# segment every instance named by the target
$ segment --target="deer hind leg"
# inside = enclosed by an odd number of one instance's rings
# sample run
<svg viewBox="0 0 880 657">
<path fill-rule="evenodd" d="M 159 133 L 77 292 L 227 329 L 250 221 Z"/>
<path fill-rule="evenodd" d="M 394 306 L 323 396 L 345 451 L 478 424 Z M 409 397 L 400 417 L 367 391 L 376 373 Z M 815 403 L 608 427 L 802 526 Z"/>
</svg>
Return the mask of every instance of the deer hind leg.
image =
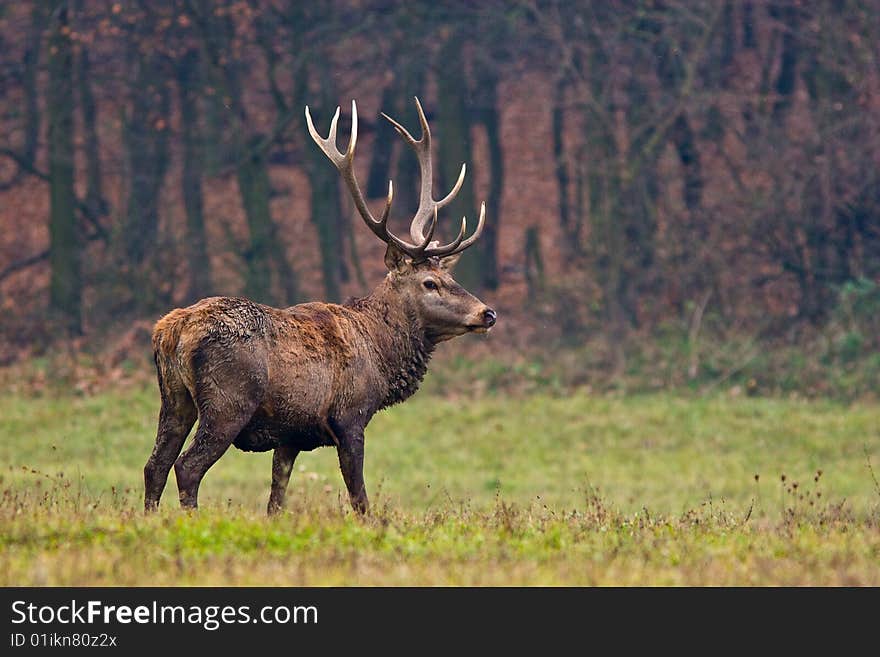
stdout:
<svg viewBox="0 0 880 657">
<path fill-rule="evenodd" d="M 213 354 L 202 352 L 194 355 L 195 377 L 195 388 L 194 395 L 199 414 L 198 428 L 191 444 L 177 460 L 174 465 L 181 508 L 197 508 L 199 485 L 206 472 L 226 451 L 253 416 L 265 392 L 267 377 L 265 368 L 258 366 L 254 353 L 241 351 L 224 360 L 213 358 Z"/>
<path fill-rule="evenodd" d="M 163 382 L 161 376 L 159 382 L 162 400 L 155 446 L 144 468 L 145 497 L 144 502 L 146 513 L 157 508 L 171 468 L 180 453 L 186 438 L 192 428 L 197 415 L 196 407 L 189 393 L 181 381 Z"/>
<path fill-rule="evenodd" d="M 289 447 L 282 447 L 275 448 L 273 455 L 272 470 L 272 479 L 271 490 L 267 508 L 267 514 L 274 515 L 283 509 L 285 501 L 286 491 L 293 466 L 299 450 Z"/>
<path fill-rule="evenodd" d="M 259 403 L 254 402 L 243 406 L 239 405 L 219 411 L 215 409 L 200 414 L 199 425 L 191 444 L 177 460 L 174 465 L 181 507 L 193 509 L 198 508 L 198 490 L 202 479 L 210 467 L 225 453 L 239 433 L 250 420 Z"/>
</svg>

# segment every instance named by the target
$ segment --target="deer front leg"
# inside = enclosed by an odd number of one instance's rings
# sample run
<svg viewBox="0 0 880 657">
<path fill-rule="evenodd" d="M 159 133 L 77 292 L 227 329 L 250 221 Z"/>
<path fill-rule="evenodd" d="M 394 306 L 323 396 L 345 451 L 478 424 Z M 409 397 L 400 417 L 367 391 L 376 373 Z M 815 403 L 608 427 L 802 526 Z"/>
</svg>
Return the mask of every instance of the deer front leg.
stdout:
<svg viewBox="0 0 880 657">
<path fill-rule="evenodd" d="M 335 432 L 339 439 L 337 449 L 341 471 L 350 496 L 352 506 L 359 514 L 366 514 L 369 509 L 369 504 L 363 477 L 364 447 L 364 437 L 362 429 Z"/>
<path fill-rule="evenodd" d="M 274 451 L 273 455 L 272 470 L 272 482 L 270 495 L 268 503 L 267 512 L 270 515 L 274 515 L 283 509 L 285 501 L 286 491 L 293 466 L 299 450 L 288 447 L 277 447 Z"/>
</svg>

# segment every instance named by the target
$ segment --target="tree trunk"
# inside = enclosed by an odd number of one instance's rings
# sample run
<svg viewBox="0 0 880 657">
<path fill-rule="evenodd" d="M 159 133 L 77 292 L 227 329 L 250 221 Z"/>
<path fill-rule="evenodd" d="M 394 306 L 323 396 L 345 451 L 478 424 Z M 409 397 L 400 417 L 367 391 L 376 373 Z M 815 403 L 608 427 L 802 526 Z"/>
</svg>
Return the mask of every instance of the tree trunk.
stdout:
<svg viewBox="0 0 880 657">
<path fill-rule="evenodd" d="M 372 148 L 372 156 L 367 179 L 366 190 L 366 198 L 383 198 L 387 195 L 390 166 L 392 154 L 396 139 L 383 139 L 379 138 L 380 131 L 377 129 L 374 133 L 375 137 Z M 393 79 L 388 82 L 383 90 L 379 111 L 390 112 L 397 94 L 397 82 Z"/>
<path fill-rule="evenodd" d="M 722 11 L 721 24 L 722 33 L 718 65 L 720 72 L 719 78 L 723 85 L 729 75 L 729 68 L 733 62 L 736 51 L 736 36 L 734 12 L 733 4 L 730 0 L 726 0 Z"/>
<path fill-rule="evenodd" d="M 416 212 L 419 200 L 419 167 L 417 158 L 411 148 L 398 137 L 392 128 L 386 132 L 396 148 L 400 149 L 394 181 L 394 211 L 396 216 L 410 216 Z M 423 59 L 411 55 L 403 64 L 404 68 L 401 77 L 395 108 L 396 114 L 395 118 L 406 126 L 411 126 L 414 135 L 418 125 L 418 117 L 412 96 L 420 97 L 424 91 L 425 71 Z"/>
<path fill-rule="evenodd" d="M 47 105 L 49 129 L 50 249 L 51 278 L 50 285 L 50 307 L 57 313 L 65 332 L 78 335 L 81 331 L 81 285 L 80 246 L 75 217 L 73 128 L 72 45 L 70 38 L 67 7 L 62 4 L 56 12 L 49 43 L 49 77 Z"/>
<path fill-rule="evenodd" d="M 562 246 L 564 250 L 561 262 L 566 263 L 571 261 L 570 256 L 574 254 L 578 248 L 577 240 L 572 236 L 572 216 L 569 197 L 569 189 L 570 183 L 568 165 L 566 158 L 564 139 L 565 105 L 565 93 L 567 85 L 567 79 L 562 75 L 556 83 L 552 116 L 552 144 L 558 193 L 558 216 L 564 237 Z"/>
<path fill-rule="evenodd" d="M 344 263 L 343 232 L 344 226 L 339 191 L 339 176 L 337 172 L 320 150 L 316 148 L 308 148 L 309 164 L 307 170 L 309 178 L 311 194 L 311 219 L 316 228 L 321 259 L 321 267 L 326 299 L 336 302 L 341 300 L 341 290 L 342 274 L 346 273 Z M 323 81 L 320 95 L 313 106 L 313 116 L 328 117 L 334 104 L 335 92 L 323 64 L 318 64 L 317 72 Z"/>
<path fill-rule="evenodd" d="M 132 110 L 125 126 L 130 175 L 130 186 L 121 239 L 125 255 L 133 269 L 138 270 L 155 251 L 158 239 L 159 211 L 159 196 L 169 161 L 168 119 L 170 111 L 170 98 L 167 85 L 158 75 L 160 68 L 156 57 L 136 52 L 132 55 L 138 59 L 134 64 L 136 71 L 132 89 Z"/>
<path fill-rule="evenodd" d="M 798 39 L 796 35 L 799 19 L 798 9 L 790 4 L 778 9 L 774 8 L 770 11 L 787 26 L 782 35 L 782 49 L 779 72 L 776 80 L 775 87 L 777 98 L 773 108 L 773 117 L 777 122 L 782 120 L 791 104 L 797 78 L 797 66 L 799 50 Z"/>
<path fill-rule="evenodd" d="M 342 257 L 341 235 L 336 229 L 336 219 L 341 213 L 336 172 L 321 154 L 322 161 L 313 163 L 310 176 L 311 198 L 311 219 L 316 227 L 321 257 L 321 267 L 326 297 L 330 301 L 339 301 L 341 296 L 338 260 Z"/>
<path fill-rule="evenodd" d="M 187 297 L 190 302 L 209 295 L 212 288 L 210 262 L 207 251 L 203 206 L 202 174 L 204 167 L 202 127 L 199 121 L 198 51 L 190 50 L 179 62 L 177 74 L 181 121 L 181 138 L 183 150 L 182 178 L 181 183 L 187 222 L 188 269 L 190 274 Z"/>
<path fill-rule="evenodd" d="M 265 159 L 262 152 L 256 146 L 260 139 L 257 135 L 248 145 L 250 152 L 242 154 L 237 167 L 239 192 L 246 216 L 250 234 L 249 248 L 245 254 L 246 268 L 245 294 L 251 299 L 263 303 L 272 303 L 270 259 L 270 250 L 274 237 L 269 205 L 269 178 Z"/>
<path fill-rule="evenodd" d="M 437 156 L 439 161 L 441 192 L 435 192 L 435 198 L 442 198 L 455 182 L 459 174 L 462 163 L 472 163 L 472 154 L 470 130 L 471 122 L 467 107 L 467 86 L 463 76 L 464 66 L 461 55 L 463 40 L 459 34 L 453 34 L 446 42 L 438 55 L 436 70 L 439 115 L 438 119 L 439 145 Z M 458 217 L 470 216 L 470 226 L 475 226 L 478 213 L 474 199 L 472 175 L 467 175 L 455 200 L 447 207 L 445 224 L 448 238 L 454 236 L 450 229 L 456 231 L 460 225 Z M 478 289 L 483 282 L 482 269 L 485 257 L 483 244 L 479 241 L 464 253 L 456 269 L 456 278 L 465 288 Z"/>
<path fill-rule="evenodd" d="M 23 77 L 22 82 L 25 95 L 25 140 L 22 155 L 27 163 L 34 165 L 39 139 L 41 118 L 39 105 L 37 77 L 39 69 L 40 48 L 43 32 L 46 27 L 47 13 L 43 3 L 35 3 L 31 14 L 32 18 L 24 58 Z"/>
<path fill-rule="evenodd" d="M 753 1 L 747 0 L 742 4 L 742 44 L 743 48 L 750 49 L 756 48 L 757 44 L 755 33 L 754 12 Z"/>
<path fill-rule="evenodd" d="M 545 287 L 545 278 L 543 258 L 540 240 L 540 234 L 537 226 L 529 226 L 524 233 L 524 266 L 528 300 L 532 303 L 540 299 Z"/>
<path fill-rule="evenodd" d="M 293 304 L 299 301 L 298 280 L 287 259 L 283 244 L 277 237 L 277 228 L 271 216 L 270 203 L 270 181 L 265 150 L 262 146 L 263 138 L 260 134 L 250 139 L 248 151 L 242 154 L 237 167 L 238 186 L 250 233 L 250 244 L 244 255 L 246 267 L 245 294 L 254 301 L 270 304 Z M 272 282 L 272 268 L 273 264 L 283 295 L 282 299 L 274 292 Z"/>
<path fill-rule="evenodd" d="M 484 104 L 480 114 L 486 133 L 489 154 L 490 174 L 487 204 L 487 219 L 481 239 L 482 243 L 482 260 L 480 269 L 482 286 L 491 290 L 497 289 L 499 284 L 498 253 L 498 237 L 501 215 L 501 203 L 504 180 L 504 170 L 503 153 L 500 135 L 500 119 L 498 107 L 497 90 L 498 77 L 495 70 L 484 68 L 481 72 L 478 85 L 483 95 Z"/>
<path fill-rule="evenodd" d="M 699 210 L 701 203 L 703 184 L 702 170 L 698 151 L 696 146 L 694 133 L 686 116 L 683 112 L 677 117 L 672 126 L 670 136 L 678 154 L 684 180 L 683 189 L 683 199 L 686 206 L 692 215 Z"/>
<path fill-rule="evenodd" d="M 96 125 L 97 113 L 96 104 L 92 90 L 90 79 L 90 63 L 88 50 L 81 44 L 79 55 L 77 59 L 77 76 L 78 96 L 81 106 L 81 113 L 83 121 L 84 141 L 86 160 L 87 191 L 84 203 L 93 217 L 97 219 L 107 213 L 107 205 L 103 195 L 100 161 L 100 151 Z"/>
<path fill-rule="evenodd" d="M 288 259 L 285 251 L 283 242 L 277 238 L 272 240 L 270 250 L 270 255 L 275 266 L 275 270 L 278 276 L 280 286 L 284 293 L 284 303 L 288 305 L 294 305 L 301 301 L 299 290 L 298 278 Z M 272 226 L 273 232 L 277 234 L 277 227 L 273 222 Z"/>
</svg>

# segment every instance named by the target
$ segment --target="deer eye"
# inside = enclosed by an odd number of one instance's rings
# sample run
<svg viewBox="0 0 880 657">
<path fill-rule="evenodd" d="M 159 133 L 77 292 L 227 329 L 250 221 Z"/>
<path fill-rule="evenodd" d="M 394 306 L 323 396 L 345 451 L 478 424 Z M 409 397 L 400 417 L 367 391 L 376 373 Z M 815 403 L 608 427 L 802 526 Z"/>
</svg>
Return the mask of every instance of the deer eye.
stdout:
<svg viewBox="0 0 880 657">
<path fill-rule="evenodd" d="M 435 291 L 439 289 L 437 284 L 433 279 L 428 279 L 423 282 L 424 288 L 431 291 Z"/>
</svg>

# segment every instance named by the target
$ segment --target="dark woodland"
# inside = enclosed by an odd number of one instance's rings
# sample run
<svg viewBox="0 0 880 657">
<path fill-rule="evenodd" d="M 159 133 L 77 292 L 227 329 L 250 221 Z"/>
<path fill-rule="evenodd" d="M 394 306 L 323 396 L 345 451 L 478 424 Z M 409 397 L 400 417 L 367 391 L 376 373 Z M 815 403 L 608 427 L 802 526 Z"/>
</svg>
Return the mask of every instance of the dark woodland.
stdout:
<svg viewBox="0 0 880 657">
<path fill-rule="evenodd" d="M 240 296 L 278 308 L 312 300 L 338 302 L 373 290 L 384 274 L 384 245 L 366 230 L 337 173 L 309 137 L 303 113 L 306 104 L 323 130 L 341 105 L 340 135 L 348 135 L 351 98 L 359 110 L 358 176 L 370 206 L 379 212 L 392 178 L 396 197 L 389 225 L 400 235 L 418 205 L 419 165 L 380 112 L 417 127 L 413 96 L 420 97 L 435 136 L 434 173 L 439 196 L 452 188 L 464 161 L 469 175 L 437 226 L 441 242 L 453 240 L 464 215 L 472 227 L 485 200 L 487 221 L 481 239 L 460 259 L 455 278 L 503 317 L 490 337 L 458 339 L 453 353 L 502 361 L 495 379 L 647 387 L 741 384 L 743 390 L 776 389 L 851 395 L 871 394 L 880 365 L 880 3 L 843 0 L 666 0 L 454 2 L 207 0 L 32 0 L 0 4 L 0 364 L 8 366 L 58 351 L 92 354 L 149 371 L 151 326 L 168 311 L 211 295 Z"/>
</svg>

